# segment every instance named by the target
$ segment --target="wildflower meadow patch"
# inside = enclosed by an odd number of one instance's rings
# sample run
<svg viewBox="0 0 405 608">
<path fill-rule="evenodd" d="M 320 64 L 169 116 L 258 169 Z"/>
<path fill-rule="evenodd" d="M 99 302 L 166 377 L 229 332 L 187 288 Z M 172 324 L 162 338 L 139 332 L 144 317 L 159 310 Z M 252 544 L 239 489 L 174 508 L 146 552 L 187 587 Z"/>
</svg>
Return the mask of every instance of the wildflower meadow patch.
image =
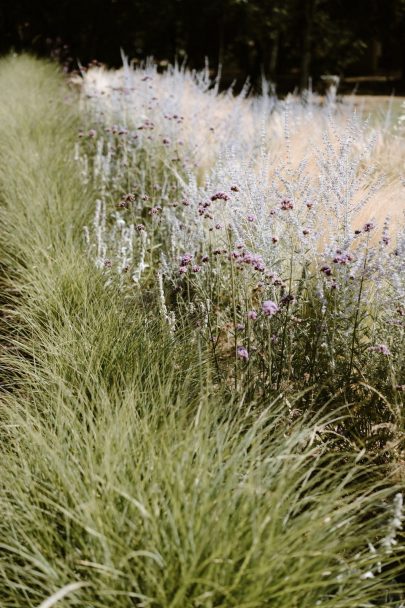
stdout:
<svg viewBox="0 0 405 608">
<path fill-rule="evenodd" d="M 93 66 L 74 78 L 59 74 L 56 66 L 25 56 L 0 61 L 1 383 L 0 434 L 0 604 L 6 608 L 49 608 L 56 605 L 86 608 L 138 608 L 383 607 L 401 608 L 404 604 L 403 484 L 404 480 L 403 430 L 405 289 L 404 144 L 400 123 L 371 121 L 354 110 L 353 98 L 320 98 L 311 92 L 278 100 L 264 82 L 262 96 L 221 92 L 209 74 L 172 66 L 160 71 L 152 62 L 133 69 L 124 58 L 123 69 L 112 71 Z"/>
</svg>

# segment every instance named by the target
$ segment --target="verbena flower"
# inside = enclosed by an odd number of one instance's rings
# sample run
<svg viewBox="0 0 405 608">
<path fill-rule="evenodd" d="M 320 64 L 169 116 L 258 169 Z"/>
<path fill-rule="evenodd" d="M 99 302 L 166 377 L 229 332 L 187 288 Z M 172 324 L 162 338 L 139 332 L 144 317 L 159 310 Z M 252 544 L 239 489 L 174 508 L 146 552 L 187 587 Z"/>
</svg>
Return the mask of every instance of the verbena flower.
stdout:
<svg viewBox="0 0 405 608">
<path fill-rule="evenodd" d="M 270 300 L 267 300 L 262 303 L 262 310 L 265 316 L 266 316 L 270 317 L 274 315 L 279 311 L 279 307 L 275 302 Z"/>
<path fill-rule="evenodd" d="M 237 346 L 237 355 L 241 360 L 248 361 L 249 359 L 249 354 L 246 348 L 242 346 Z"/>
<path fill-rule="evenodd" d="M 391 352 L 387 345 L 383 344 L 377 344 L 377 345 L 370 347 L 369 351 L 370 350 L 374 352 L 379 353 L 385 356 L 387 356 L 391 355 Z"/>
<path fill-rule="evenodd" d="M 224 192 L 218 192 L 211 196 L 211 201 L 221 200 L 226 201 L 227 201 L 230 199 L 229 195 Z"/>
</svg>

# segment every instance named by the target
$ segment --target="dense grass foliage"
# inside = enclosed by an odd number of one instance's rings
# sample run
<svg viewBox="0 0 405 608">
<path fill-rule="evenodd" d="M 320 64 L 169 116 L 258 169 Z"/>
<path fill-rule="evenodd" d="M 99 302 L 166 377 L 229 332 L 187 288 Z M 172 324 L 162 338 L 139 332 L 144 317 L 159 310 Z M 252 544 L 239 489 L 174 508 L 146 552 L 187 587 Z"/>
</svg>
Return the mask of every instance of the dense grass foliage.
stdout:
<svg viewBox="0 0 405 608">
<path fill-rule="evenodd" d="M 147 242 L 148 265 L 130 288 L 96 266 L 83 237 L 83 225 L 90 225 L 99 189 L 80 169 L 74 150 L 77 131 L 82 122 L 75 94 L 69 91 L 54 66 L 21 57 L 2 60 L 0 67 L 1 326 L 0 493 L 0 604 L 6 608 L 69 606 L 84 608 L 126 607 L 189 608 L 314 607 L 401 606 L 400 574 L 404 553 L 400 542 L 402 507 L 398 470 L 398 426 L 393 434 L 389 466 L 379 466 L 380 451 L 353 450 L 349 438 L 339 434 L 348 409 L 331 408 L 325 401 L 316 414 L 307 404 L 314 401 L 309 386 L 295 393 L 256 391 L 238 381 L 237 387 L 219 374 L 215 354 L 189 322 L 169 324 L 162 276 L 156 278 L 160 231 L 152 247 Z M 134 180 L 142 179 L 142 158 L 134 167 Z M 165 160 L 153 178 L 166 174 Z"/>
</svg>

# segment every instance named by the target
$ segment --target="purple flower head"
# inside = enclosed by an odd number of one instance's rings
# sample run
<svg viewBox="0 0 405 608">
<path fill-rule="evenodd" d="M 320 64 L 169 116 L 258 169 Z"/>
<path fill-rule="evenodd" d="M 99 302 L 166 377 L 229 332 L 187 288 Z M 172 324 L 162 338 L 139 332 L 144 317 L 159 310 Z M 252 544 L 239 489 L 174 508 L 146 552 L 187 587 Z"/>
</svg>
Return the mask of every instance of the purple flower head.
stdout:
<svg viewBox="0 0 405 608">
<path fill-rule="evenodd" d="M 160 206 L 154 206 L 156 207 L 152 207 L 149 212 L 150 215 L 157 215 L 161 213 L 162 209 Z"/>
<path fill-rule="evenodd" d="M 193 257 L 192 254 L 188 253 L 186 253 L 181 257 L 180 264 L 182 266 L 186 266 L 191 263 Z"/>
<path fill-rule="evenodd" d="M 254 258 L 253 254 L 249 252 L 245 252 L 240 260 L 246 264 L 250 264 L 252 263 Z"/>
<path fill-rule="evenodd" d="M 247 313 L 247 318 L 251 320 L 256 320 L 257 318 L 257 312 L 254 310 L 249 310 Z"/>
<path fill-rule="evenodd" d="M 241 360 L 248 361 L 249 359 L 249 354 L 246 348 L 242 346 L 238 346 L 237 349 L 237 355 Z"/>
<path fill-rule="evenodd" d="M 257 219 L 255 215 L 251 214 L 250 213 L 247 217 L 247 219 L 249 222 L 253 222 Z"/>
<path fill-rule="evenodd" d="M 332 271 L 330 267 L 326 265 L 323 265 L 320 270 L 327 276 L 330 276 L 332 273 Z"/>
<path fill-rule="evenodd" d="M 204 254 L 201 258 L 201 262 L 206 263 L 209 261 L 209 256 L 205 254 L 205 256 Z"/>
<path fill-rule="evenodd" d="M 292 202 L 286 199 L 282 201 L 280 206 L 282 210 L 290 210 L 294 207 Z"/>
<path fill-rule="evenodd" d="M 272 243 L 275 244 L 279 241 L 279 238 L 276 236 L 272 236 Z"/>
<path fill-rule="evenodd" d="M 231 188 L 230 188 L 232 192 L 239 192 L 239 188 L 238 187 L 234 185 L 235 186 L 231 186 Z"/>
<path fill-rule="evenodd" d="M 241 323 L 236 324 L 236 328 L 235 326 L 236 331 L 240 332 L 244 330 L 245 329 L 245 325 Z"/>
<path fill-rule="evenodd" d="M 270 317 L 276 314 L 279 310 L 279 309 L 278 305 L 274 302 L 270 300 L 267 300 L 262 303 L 262 310 L 265 315 L 266 316 Z"/>
<path fill-rule="evenodd" d="M 289 305 L 289 304 L 294 302 L 295 300 L 295 296 L 292 294 L 290 293 L 283 296 L 280 301 L 281 305 L 286 306 L 284 305 Z"/>
<path fill-rule="evenodd" d="M 363 227 L 363 231 L 366 232 L 370 232 L 375 228 L 375 224 L 372 222 L 367 222 Z"/>
<path fill-rule="evenodd" d="M 145 231 L 145 226 L 142 224 L 138 224 L 137 223 L 136 228 L 139 232 Z"/>
<path fill-rule="evenodd" d="M 179 274 L 183 274 L 187 273 L 187 267 L 185 266 L 180 266 L 179 269 Z"/>
<path fill-rule="evenodd" d="M 224 192 L 218 192 L 211 196 L 211 201 L 221 200 L 226 201 L 227 201 L 231 198 Z"/>
<path fill-rule="evenodd" d="M 337 255 L 333 258 L 333 263 L 342 265 L 346 265 L 349 262 L 353 261 L 353 257 L 350 254 L 346 253 L 342 253 L 341 249 L 336 251 Z"/>
<path fill-rule="evenodd" d="M 192 272 L 195 273 L 199 273 L 201 270 L 201 266 L 197 265 L 194 265 L 192 268 Z"/>
<path fill-rule="evenodd" d="M 373 351 L 379 353 L 385 356 L 387 356 L 391 355 L 391 351 L 389 349 L 387 345 L 383 344 L 379 344 L 369 348 Z"/>
</svg>

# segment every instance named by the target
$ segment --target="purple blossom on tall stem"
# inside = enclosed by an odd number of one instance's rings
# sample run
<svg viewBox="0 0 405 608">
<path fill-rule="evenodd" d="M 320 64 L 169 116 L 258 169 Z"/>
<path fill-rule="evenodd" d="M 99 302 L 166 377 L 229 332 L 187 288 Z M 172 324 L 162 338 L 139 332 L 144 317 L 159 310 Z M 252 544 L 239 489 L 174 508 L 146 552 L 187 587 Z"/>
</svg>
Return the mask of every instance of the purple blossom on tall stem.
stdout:
<svg viewBox="0 0 405 608">
<path fill-rule="evenodd" d="M 251 320 L 256 320 L 257 318 L 257 312 L 254 310 L 249 310 L 247 313 L 247 318 Z"/>
<path fill-rule="evenodd" d="M 275 302 L 270 300 L 267 300 L 262 303 L 262 310 L 265 316 L 266 316 L 270 317 L 274 315 L 279 311 L 279 307 Z"/>
<path fill-rule="evenodd" d="M 242 346 L 237 346 L 237 354 L 238 358 L 242 360 L 247 361 L 249 360 L 249 354 L 246 348 Z"/>
<path fill-rule="evenodd" d="M 193 257 L 192 254 L 188 253 L 186 253 L 181 257 L 180 264 L 182 266 L 186 266 L 191 263 Z"/>
<path fill-rule="evenodd" d="M 320 270 L 327 276 L 330 276 L 332 273 L 332 271 L 330 267 L 326 265 L 323 265 Z"/>
</svg>

